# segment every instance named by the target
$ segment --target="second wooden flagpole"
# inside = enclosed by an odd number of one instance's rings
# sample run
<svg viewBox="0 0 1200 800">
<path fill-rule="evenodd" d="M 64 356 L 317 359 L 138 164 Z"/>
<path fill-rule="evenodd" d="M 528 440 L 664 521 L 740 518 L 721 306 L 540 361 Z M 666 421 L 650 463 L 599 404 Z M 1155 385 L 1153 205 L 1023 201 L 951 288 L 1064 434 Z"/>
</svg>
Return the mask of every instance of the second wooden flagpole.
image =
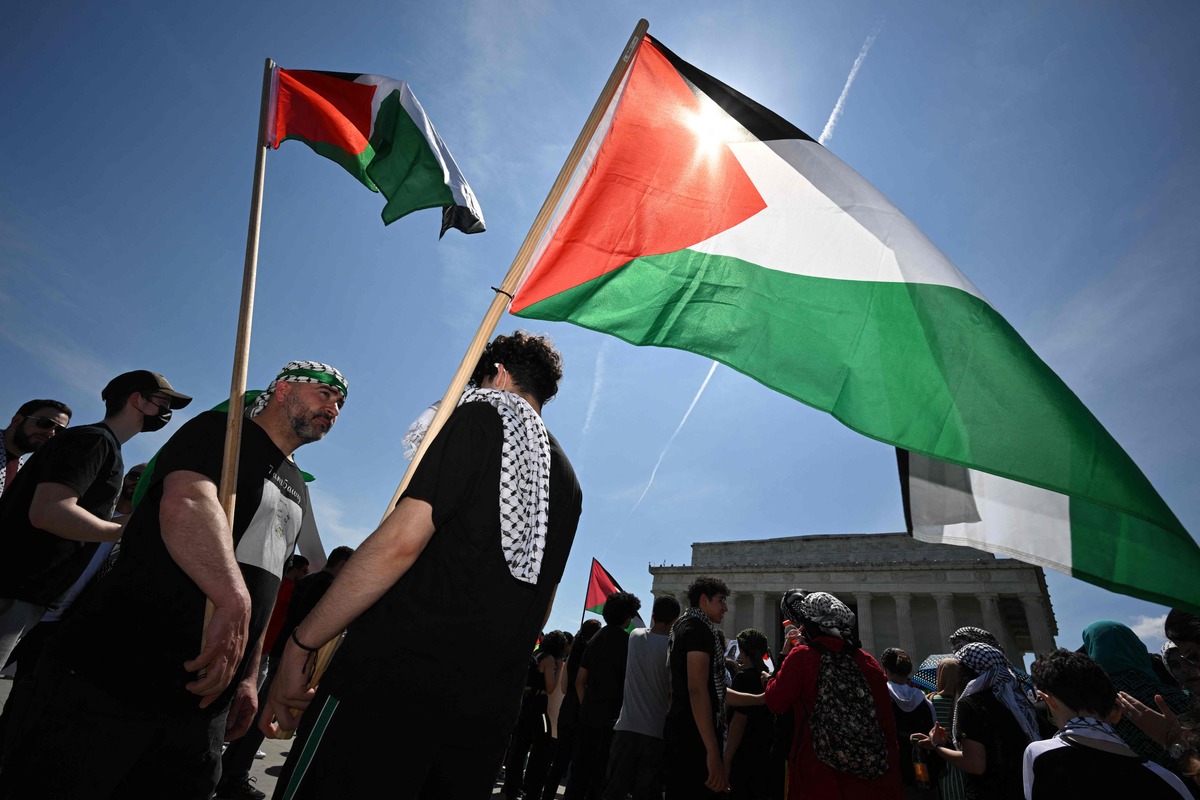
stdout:
<svg viewBox="0 0 1200 800">
<path fill-rule="evenodd" d="M 648 20 L 640 19 L 611 73 L 534 221 L 488 309 L 445 393 L 424 437 L 383 515 L 383 520 L 392 512 L 428 448 L 454 409 L 487 343 L 508 306 L 533 253 L 613 98 L 649 26 Z M 340 636 L 321 646 L 316 658 L 317 666 L 310 681 L 310 688 L 318 683 L 340 640 Z"/>
<path fill-rule="evenodd" d="M 265 61 L 253 183 L 237 331 L 235 345 L 219 496 L 219 500 L 232 532 L 236 500 L 236 491 L 243 413 L 243 400 L 247 382 L 249 349 L 261 224 L 261 215 L 267 147 L 267 127 L 274 67 L 274 61 L 268 57 Z M 207 600 L 206 605 L 201 644 L 202 652 L 207 642 L 207 630 L 214 611 L 212 600 Z"/>
</svg>

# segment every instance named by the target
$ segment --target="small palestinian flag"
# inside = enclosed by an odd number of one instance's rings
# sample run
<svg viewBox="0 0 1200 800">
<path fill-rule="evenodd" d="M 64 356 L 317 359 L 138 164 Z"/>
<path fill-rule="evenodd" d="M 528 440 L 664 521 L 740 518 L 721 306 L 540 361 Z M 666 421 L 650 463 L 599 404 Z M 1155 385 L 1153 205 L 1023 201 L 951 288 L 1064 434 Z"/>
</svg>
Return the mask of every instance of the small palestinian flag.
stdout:
<svg viewBox="0 0 1200 800">
<path fill-rule="evenodd" d="M 589 611 L 599 615 L 603 614 L 607 598 L 610 594 L 623 590 L 611 574 L 593 557 L 585 603 L 585 612 Z M 646 626 L 640 614 L 636 614 L 627 631 Z"/>
<path fill-rule="evenodd" d="M 338 163 L 368 188 L 383 194 L 387 201 L 381 215 L 386 225 L 416 210 L 439 207 L 443 209 L 442 235 L 452 227 L 468 234 L 486 230 L 478 201 L 449 151 L 406 82 L 380 76 L 275 68 L 267 130 L 268 145 L 276 150 L 285 139 L 302 141 L 319 154 Z"/>
<path fill-rule="evenodd" d="M 648 35 L 642 42 L 515 294 L 510 311 L 520 317 L 567 321 L 641 345 L 678 348 L 714 359 L 833 417 L 854 430 L 908 452 L 905 485 L 913 535 L 924 541 L 966 545 L 1053 568 L 1120 593 L 1200 612 L 1200 548 L 1137 465 L 1078 398 L 958 268 L 880 192 L 817 141 L 777 114 L 689 64 Z"/>
</svg>

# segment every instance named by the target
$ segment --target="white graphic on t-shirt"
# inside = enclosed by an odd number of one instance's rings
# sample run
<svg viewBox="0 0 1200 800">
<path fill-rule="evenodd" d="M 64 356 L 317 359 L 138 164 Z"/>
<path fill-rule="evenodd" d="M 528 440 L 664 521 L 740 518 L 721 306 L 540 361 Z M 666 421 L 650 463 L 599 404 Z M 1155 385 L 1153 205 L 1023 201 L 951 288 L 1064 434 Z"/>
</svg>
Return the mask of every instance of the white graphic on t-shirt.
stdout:
<svg viewBox="0 0 1200 800">
<path fill-rule="evenodd" d="M 294 547 L 301 525 L 303 512 L 300 505 L 285 495 L 269 476 L 264 481 L 260 504 L 236 547 L 236 559 L 241 564 L 258 567 L 273 575 L 281 575 L 284 562 Z"/>
</svg>

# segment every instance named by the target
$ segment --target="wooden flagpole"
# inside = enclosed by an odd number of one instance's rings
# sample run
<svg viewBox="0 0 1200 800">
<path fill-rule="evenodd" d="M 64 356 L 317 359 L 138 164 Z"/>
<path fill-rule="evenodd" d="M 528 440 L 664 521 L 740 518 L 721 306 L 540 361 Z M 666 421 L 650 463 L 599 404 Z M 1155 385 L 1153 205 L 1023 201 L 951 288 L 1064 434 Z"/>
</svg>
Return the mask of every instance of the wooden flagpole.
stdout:
<svg viewBox="0 0 1200 800">
<path fill-rule="evenodd" d="M 228 418 L 224 446 L 219 499 L 232 531 L 236 499 L 236 488 L 243 414 L 239 413 L 243 408 L 247 379 L 249 351 L 261 223 L 261 212 L 266 161 L 268 116 L 275 63 L 269 57 L 265 60 L 255 163 L 238 323 L 231 381 Z M 207 631 L 214 609 L 212 601 L 207 600 L 201 644 L 201 652 L 206 645 Z"/>
<path fill-rule="evenodd" d="M 508 306 L 532 255 L 597 129 L 631 62 L 632 58 L 649 27 L 648 20 L 640 19 L 602 90 L 545 200 L 534 220 L 505 277 L 485 315 L 446 391 L 424 437 L 383 515 L 384 520 L 392 512 L 428 448 L 454 409 L 487 343 Z M 341 639 L 340 635 L 322 646 L 316 657 L 316 665 L 309 686 L 316 686 Z"/>
<path fill-rule="evenodd" d="M 640 19 L 593 108 L 498 290 L 447 389 L 424 437 L 382 517 L 386 519 L 402 495 L 429 446 L 454 409 L 487 343 L 508 306 L 532 255 L 598 127 L 600 122 L 629 66 L 633 55 L 648 29 L 648 20 Z"/>
</svg>

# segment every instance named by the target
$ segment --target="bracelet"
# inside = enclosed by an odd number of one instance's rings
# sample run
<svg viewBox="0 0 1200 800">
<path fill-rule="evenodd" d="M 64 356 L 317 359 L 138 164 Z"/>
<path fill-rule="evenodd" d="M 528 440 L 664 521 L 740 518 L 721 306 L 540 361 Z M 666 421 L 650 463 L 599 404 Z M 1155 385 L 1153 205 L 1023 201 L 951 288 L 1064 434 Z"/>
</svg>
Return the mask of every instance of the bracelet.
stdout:
<svg viewBox="0 0 1200 800">
<path fill-rule="evenodd" d="M 319 651 L 320 647 L 309 647 L 304 644 L 298 639 L 296 629 L 293 627 L 290 638 L 294 644 L 304 651 L 310 653 L 315 653 Z"/>
</svg>

